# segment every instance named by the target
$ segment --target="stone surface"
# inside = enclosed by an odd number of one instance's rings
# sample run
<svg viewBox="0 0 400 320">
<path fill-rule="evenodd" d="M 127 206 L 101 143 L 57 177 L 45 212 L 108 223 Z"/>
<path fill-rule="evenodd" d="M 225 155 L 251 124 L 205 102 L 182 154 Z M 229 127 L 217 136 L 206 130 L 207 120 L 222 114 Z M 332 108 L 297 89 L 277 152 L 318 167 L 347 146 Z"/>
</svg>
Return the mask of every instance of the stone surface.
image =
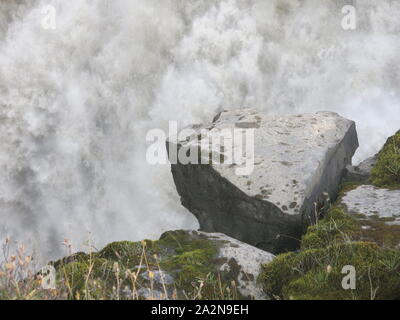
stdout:
<svg viewBox="0 0 400 320">
<path fill-rule="evenodd" d="M 356 166 L 352 166 L 350 165 L 346 167 L 346 171 L 343 180 L 343 182 L 356 182 L 364 184 L 367 184 L 370 178 L 372 169 L 375 165 L 377 161 L 377 155 L 374 156 L 369 158 L 363 161 L 358 165 Z"/>
<path fill-rule="evenodd" d="M 182 238 L 183 233 L 186 238 L 185 242 L 210 241 L 216 249 L 216 253 L 214 257 L 209 257 L 209 263 L 212 265 L 210 270 L 214 270 L 216 273 L 220 273 L 223 284 L 227 282 L 235 281 L 238 292 L 243 298 L 261 300 L 268 298 L 263 291 L 261 287 L 256 281 L 261 271 L 261 266 L 272 261 L 275 256 L 268 252 L 259 249 L 220 233 L 208 233 L 190 230 L 183 231 L 170 231 L 168 234 L 173 236 L 175 232 L 179 232 L 179 235 L 176 239 Z M 175 286 L 175 278 L 174 274 L 177 270 L 153 270 L 153 277 L 154 285 L 158 290 L 148 291 L 150 290 L 140 292 L 145 293 L 142 298 L 151 299 L 151 294 L 158 299 L 163 296 L 156 293 L 163 290 L 162 284 L 169 286 Z M 169 247 L 164 245 L 165 252 L 170 252 L 170 255 L 161 255 L 161 259 L 167 259 L 174 255 L 174 246 Z M 150 280 L 147 271 L 140 274 L 146 280 Z M 181 297 L 185 296 L 180 292 L 177 293 Z M 192 279 L 194 283 L 196 279 Z M 178 285 L 178 291 L 180 290 Z"/>
<path fill-rule="evenodd" d="M 341 203 L 346 206 L 348 212 L 350 213 L 363 215 L 367 217 L 375 217 L 387 219 L 385 223 L 394 224 L 400 224 L 400 190 L 392 190 L 376 188 L 376 187 L 368 185 L 363 185 L 346 193 L 343 197 Z"/>
<path fill-rule="evenodd" d="M 237 274 L 235 281 L 237 282 L 238 290 L 242 296 L 258 300 L 267 298 L 263 292 L 261 287 L 257 283 L 257 279 L 261 271 L 261 266 L 272 261 L 276 257 L 272 254 L 234 239 L 223 234 L 219 233 L 209 233 L 199 232 L 199 233 L 216 242 L 219 249 L 218 252 L 218 261 L 224 261 L 222 264 L 217 266 L 221 272 L 230 272 L 234 269 L 237 269 L 235 273 Z"/>
<path fill-rule="evenodd" d="M 244 109 L 235 111 L 225 111 L 216 116 L 211 124 L 204 126 L 193 126 L 194 133 L 178 141 L 171 139 L 167 142 L 167 149 L 182 148 L 201 149 L 205 137 L 223 129 L 254 129 L 254 170 L 247 176 L 237 174 L 241 164 L 237 163 L 205 164 L 170 164 L 177 190 L 181 197 L 182 204 L 198 218 L 201 229 L 208 232 L 220 232 L 255 246 L 274 253 L 296 248 L 305 226 L 315 219 L 315 204 L 323 205 L 327 197 L 335 198 L 345 167 L 351 163 L 351 159 L 358 145 L 355 123 L 330 112 L 320 112 L 313 114 L 278 116 L 269 116 L 250 109 Z M 219 148 L 223 159 L 231 159 L 224 148 Z M 202 131 L 207 130 L 200 141 L 198 137 Z"/>
<path fill-rule="evenodd" d="M 338 202 L 337 207 L 341 209 L 355 220 L 360 229 L 356 237 L 357 240 L 373 242 L 384 248 L 400 248 L 400 190 L 391 190 L 379 188 L 369 185 L 361 185 L 349 191 L 345 192 Z"/>
<path fill-rule="evenodd" d="M 205 241 L 210 243 L 216 249 L 214 256 L 207 257 L 210 271 L 220 274 L 222 285 L 228 285 L 233 281 L 235 281 L 238 292 L 242 298 L 259 300 L 268 298 L 263 291 L 261 287 L 256 281 L 261 271 L 261 266 L 272 261 L 276 257 L 272 254 L 239 241 L 220 233 L 207 233 L 198 231 L 186 230 L 180 230 L 178 231 L 170 231 L 163 235 L 162 238 L 171 237 L 179 242 L 183 239 L 183 247 L 190 246 L 192 242 L 197 244 Z M 161 267 L 165 269 L 162 271 L 156 270 L 152 271 L 153 275 L 154 286 L 153 291 L 141 291 L 140 294 L 144 293 L 143 298 L 150 299 L 154 296 L 158 299 L 164 296 L 156 293 L 163 292 L 163 283 L 170 293 L 169 296 L 172 296 L 171 288 L 177 288 L 178 297 L 190 296 L 189 292 L 183 293 L 190 290 L 181 288 L 176 284 L 177 275 L 185 271 L 184 269 L 180 270 L 176 270 L 168 264 L 163 265 L 162 261 L 167 260 L 174 257 L 176 250 L 176 243 L 172 242 L 165 242 L 162 246 L 164 253 L 159 253 Z M 141 277 L 146 280 L 150 280 L 147 272 L 142 272 Z M 182 253 L 188 256 L 198 249 L 192 248 L 196 250 L 184 252 Z M 197 279 L 193 278 L 191 282 L 195 283 Z M 178 265 L 180 269 L 184 265 Z"/>
</svg>

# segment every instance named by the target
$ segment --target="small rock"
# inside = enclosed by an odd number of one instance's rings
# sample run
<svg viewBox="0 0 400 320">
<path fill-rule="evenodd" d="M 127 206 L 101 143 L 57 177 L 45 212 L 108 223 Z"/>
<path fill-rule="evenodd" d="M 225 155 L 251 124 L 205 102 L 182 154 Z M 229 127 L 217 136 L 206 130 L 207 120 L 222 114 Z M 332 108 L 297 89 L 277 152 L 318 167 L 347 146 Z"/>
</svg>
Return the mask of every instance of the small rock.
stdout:
<svg viewBox="0 0 400 320">
<path fill-rule="evenodd" d="M 377 161 L 377 155 L 374 156 L 369 158 L 361 162 L 359 165 L 355 166 L 346 166 L 346 171 L 344 175 L 342 183 L 343 182 L 356 182 L 364 184 L 367 184 L 370 178 L 372 169 L 375 165 Z"/>
</svg>

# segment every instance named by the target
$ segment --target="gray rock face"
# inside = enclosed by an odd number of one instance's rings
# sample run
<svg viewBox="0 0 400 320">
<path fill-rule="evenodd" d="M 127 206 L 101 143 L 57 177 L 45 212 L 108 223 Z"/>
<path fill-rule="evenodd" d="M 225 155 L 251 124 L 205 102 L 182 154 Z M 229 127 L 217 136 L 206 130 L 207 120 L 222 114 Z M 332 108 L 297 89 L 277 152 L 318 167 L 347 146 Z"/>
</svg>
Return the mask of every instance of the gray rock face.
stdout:
<svg viewBox="0 0 400 320">
<path fill-rule="evenodd" d="M 368 185 L 363 185 L 355 189 L 346 193 L 341 202 L 346 206 L 348 212 L 350 213 L 363 215 L 367 217 L 381 218 L 385 218 L 387 224 L 396 224 L 400 225 L 400 190 L 392 190 L 376 188 L 376 187 Z"/>
<path fill-rule="evenodd" d="M 352 166 L 350 165 L 346 167 L 346 171 L 343 180 L 343 182 L 357 182 L 365 184 L 367 184 L 369 179 L 371 175 L 371 171 L 375 165 L 377 160 L 377 155 L 374 156 L 369 158 L 363 161 L 358 165 L 356 166 Z"/>
<path fill-rule="evenodd" d="M 214 164 L 172 164 L 171 168 L 177 190 L 181 197 L 182 204 L 192 212 L 198 219 L 202 230 L 209 232 L 221 232 L 242 241 L 274 253 L 296 248 L 304 227 L 315 219 L 316 206 L 323 206 L 326 198 L 335 198 L 345 167 L 350 164 L 353 155 L 358 146 L 358 140 L 354 122 L 343 118 L 337 114 L 329 112 L 320 112 L 313 114 L 278 116 L 269 116 L 250 109 L 233 111 L 225 111 L 216 116 L 210 125 L 193 127 L 194 133 L 179 141 L 170 140 L 166 142 L 169 151 L 175 147 L 179 149 L 202 150 L 204 146 L 201 141 L 221 130 L 254 130 L 254 169 L 246 175 L 237 175 L 241 164 L 233 162 Z M 218 149 L 222 160 L 232 158 L 224 147 Z M 238 146 L 237 141 L 233 141 L 234 149 Z M 202 133 L 201 139 L 197 138 Z"/>
<path fill-rule="evenodd" d="M 268 298 L 263 291 L 260 285 L 257 284 L 257 279 L 261 270 L 261 265 L 271 262 L 276 257 L 272 254 L 239 241 L 220 233 L 211 233 L 197 232 L 216 242 L 219 248 L 218 253 L 218 261 L 223 261 L 223 264 L 217 266 L 221 272 L 230 272 L 236 269 L 237 277 L 236 279 L 238 290 L 242 296 L 252 299 L 261 300 Z"/>
</svg>

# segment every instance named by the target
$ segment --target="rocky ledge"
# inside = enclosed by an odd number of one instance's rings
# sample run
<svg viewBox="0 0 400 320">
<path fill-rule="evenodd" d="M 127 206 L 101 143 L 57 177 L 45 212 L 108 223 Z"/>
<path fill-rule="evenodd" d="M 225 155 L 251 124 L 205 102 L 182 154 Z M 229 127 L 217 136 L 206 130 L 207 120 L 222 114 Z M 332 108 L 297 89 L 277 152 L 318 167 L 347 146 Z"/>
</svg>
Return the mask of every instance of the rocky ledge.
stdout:
<svg viewBox="0 0 400 320">
<path fill-rule="evenodd" d="M 71 297 L 87 297 L 91 299 L 107 298 L 132 299 L 266 299 L 267 295 L 263 292 L 262 287 L 257 281 L 261 270 L 261 265 L 273 261 L 273 255 L 222 234 L 215 233 L 209 234 L 203 232 L 178 230 L 164 233 L 158 241 L 147 240 L 139 242 L 131 242 L 127 241 L 111 243 L 98 252 L 88 253 L 79 253 L 52 263 L 57 269 L 59 281 L 69 284 Z"/>
</svg>

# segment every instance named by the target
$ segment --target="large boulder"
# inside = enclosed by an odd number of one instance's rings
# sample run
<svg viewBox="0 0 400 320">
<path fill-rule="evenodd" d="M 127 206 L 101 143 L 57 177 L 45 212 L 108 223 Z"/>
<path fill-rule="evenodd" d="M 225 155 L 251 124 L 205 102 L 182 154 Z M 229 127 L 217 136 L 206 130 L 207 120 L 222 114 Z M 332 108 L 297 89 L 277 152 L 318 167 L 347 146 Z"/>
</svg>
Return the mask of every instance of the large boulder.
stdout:
<svg viewBox="0 0 400 320">
<path fill-rule="evenodd" d="M 299 239 L 306 226 L 315 220 L 317 211 L 327 207 L 327 200 L 335 198 L 345 167 L 350 164 L 353 155 L 358 146 L 358 142 L 355 123 L 331 112 L 320 112 L 313 114 L 271 116 L 249 109 L 233 111 L 224 111 L 217 115 L 210 125 L 193 125 L 187 136 L 169 139 L 166 146 L 172 159 L 171 150 L 184 150 L 184 154 L 195 152 L 200 153 L 203 160 L 205 141 L 225 130 L 253 132 L 254 136 L 246 136 L 246 144 L 251 143 L 254 148 L 254 167 L 251 171 L 243 169 L 243 164 L 230 154 L 231 150 L 224 145 L 218 147 L 219 155 L 210 154 L 210 160 L 220 159 L 221 164 L 211 160 L 206 164 L 187 163 L 171 161 L 171 169 L 177 190 L 181 197 L 181 203 L 198 218 L 201 230 L 209 232 L 221 232 L 242 241 L 274 253 L 297 248 L 299 244 Z M 234 149 L 242 145 L 242 141 L 233 141 Z M 250 159 L 253 154 L 246 154 Z"/>
</svg>

